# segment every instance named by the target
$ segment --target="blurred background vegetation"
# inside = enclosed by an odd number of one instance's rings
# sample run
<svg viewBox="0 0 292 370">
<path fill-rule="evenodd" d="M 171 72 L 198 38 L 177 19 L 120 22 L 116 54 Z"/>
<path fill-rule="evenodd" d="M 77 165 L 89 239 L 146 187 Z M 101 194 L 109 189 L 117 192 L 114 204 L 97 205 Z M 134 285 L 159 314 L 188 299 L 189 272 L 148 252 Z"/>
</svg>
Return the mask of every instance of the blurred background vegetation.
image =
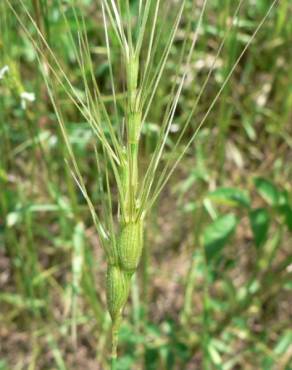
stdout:
<svg viewBox="0 0 292 370">
<path fill-rule="evenodd" d="M 292 252 L 291 248 L 292 214 L 292 5 L 290 0 L 281 0 L 246 53 L 204 126 L 163 192 L 147 222 L 146 246 L 141 267 L 133 283 L 131 296 L 120 335 L 119 369 L 223 369 L 292 369 Z M 110 340 L 110 320 L 106 311 L 104 282 L 105 262 L 86 204 L 74 182 L 65 159 L 67 155 L 60 130 L 41 75 L 33 48 L 5 2 L 1 0 L 0 9 L 0 323 L 0 370 L 41 369 L 107 369 Z M 175 141 L 212 64 L 227 25 L 231 20 L 238 2 L 230 0 L 211 0 L 209 4 L 170 137 L 164 159 L 178 156 L 184 145 L 174 148 Z M 203 95 L 193 125 L 203 117 L 230 69 L 271 3 L 267 0 L 246 1 L 232 31 L 228 33 L 224 49 L 212 72 L 212 78 Z M 59 1 L 25 1 L 37 23 L 58 55 L 72 82 L 82 90 L 80 71 L 69 41 Z M 153 106 L 145 126 L 141 156 L 141 170 L 154 149 L 167 99 L 175 75 L 189 17 L 198 18 L 187 8 Z M 60 88 L 59 98 L 65 108 L 67 128 L 87 185 L 97 206 L 100 200 L 93 142 L 96 138 Z M 88 37 L 95 66 L 95 76 L 104 93 L 104 102 L 110 101 L 110 80 L 99 1 L 77 0 L 77 7 L 85 16 Z M 171 23 L 171 1 L 165 21 L 165 38 Z M 123 68 L 114 70 L 116 80 L 124 81 Z M 71 29 L 77 26 L 67 10 Z M 134 13 L 138 1 L 130 1 Z M 31 33 L 36 37 L 33 27 L 28 23 Z"/>
</svg>

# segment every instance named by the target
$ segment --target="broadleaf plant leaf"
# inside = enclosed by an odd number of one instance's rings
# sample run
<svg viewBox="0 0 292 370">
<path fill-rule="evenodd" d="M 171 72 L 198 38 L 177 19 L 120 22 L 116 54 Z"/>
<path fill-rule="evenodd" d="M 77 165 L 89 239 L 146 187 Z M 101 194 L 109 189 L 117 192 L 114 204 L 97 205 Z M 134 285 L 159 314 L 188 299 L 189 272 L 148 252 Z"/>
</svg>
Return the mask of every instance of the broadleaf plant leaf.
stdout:
<svg viewBox="0 0 292 370">
<path fill-rule="evenodd" d="M 220 216 L 212 223 L 205 228 L 203 235 L 203 242 L 207 260 L 209 262 L 219 255 L 222 250 L 226 245 L 228 241 L 234 232 L 236 228 L 238 220 L 234 214 L 229 214 Z"/>
<path fill-rule="evenodd" d="M 282 214 L 283 215 L 287 226 L 289 231 L 292 231 L 292 207 L 288 204 L 284 204 L 286 205 L 281 206 L 280 210 Z"/>
<path fill-rule="evenodd" d="M 269 204 L 273 206 L 275 206 L 278 204 L 279 200 L 280 193 L 274 184 L 270 181 L 263 178 L 257 177 L 254 181 L 257 190 L 264 200 Z"/>
<path fill-rule="evenodd" d="M 270 221 L 269 215 L 266 209 L 262 208 L 256 208 L 258 209 L 251 210 L 249 215 L 251 227 L 256 247 L 258 248 L 262 246 L 266 240 L 267 238 L 269 229 Z"/>
<path fill-rule="evenodd" d="M 235 188 L 223 187 L 219 188 L 214 191 L 208 193 L 207 197 L 216 202 L 228 205 L 242 206 L 246 207 L 250 207 L 250 199 L 248 193 L 240 189 Z"/>
</svg>

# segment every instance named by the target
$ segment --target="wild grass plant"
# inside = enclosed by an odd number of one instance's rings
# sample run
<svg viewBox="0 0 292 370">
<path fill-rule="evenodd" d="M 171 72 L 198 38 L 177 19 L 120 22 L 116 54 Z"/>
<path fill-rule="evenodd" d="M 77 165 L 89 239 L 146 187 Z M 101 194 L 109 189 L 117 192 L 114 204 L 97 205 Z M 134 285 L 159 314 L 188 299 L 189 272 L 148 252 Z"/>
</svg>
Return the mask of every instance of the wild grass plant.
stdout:
<svg viewBox="0 0 292 370">
<path fill-rule="evenodd" d="M 143 236 L 146 217 L 180 161 L 187 152 L 221 96 L 231 76 L 278 1 L 273 1 L 262 19 L 252 33 L 242 49 L 230 62 L 220 88 L 215 94 L 211 104 L 197 123 L 196 116 L 201 98 L 212 76 L 213 68 L 223 51 L 228 36 L 236 27 L 244 1 L 239 2 L 225 30 L 217 52 L 211 63 L 210 70 L 193 103 L 175 140 L 173 153 L 182 145 L 182 149 L 178 156 L 169 158 L 167 162 L 162 164 L 162 158 L 172 131 L 175 117 L 184 89 L 189 69 L 200 35 L 202 21 L 208 10 L 207 0 L 201 3 L 185 1 L 176 3 L 150 0 L 136 2 L 134 6 L 128 1 L 100 1 L 100 8 L 110 87 L 109 92 L 106 86 L 98 86 L 95 77 L 96 63 L 88 40 L 86 20 L 76 2 L 59 3 L 60 11 L 66 24 L 70 46 L 80 72 L 79 81 L 72 82 L 66 68 L 53 49 L 42 24 L 41 16 L 36 19 L 29 6 L 21 0 L 14 2 L 7 0 L 7 4 L 14 13 L 35 50 L 50 99 L 57 117 L 67 150 L 68 168 L 81 192 L 86 200 L 107 259 L 106 287 L 108 307 L 112 320 L 112 365 L 114 369 L 117 355 L 118 334 L 124 308 L 128 299 L 132 278 L 139 265 L 143 248 Z M 85 183 L 75 150 L 70 141 L 62 99 L 59 92 L 61 86 L 63 96 L 67 97 L 89 126 L 96 138 L 93 150 L 96 158 L 95 176 L 99 187 L 98 192 L 103 195 L 98 206 L 94 203 Z M 142 132 L 149 115 L 159 97 L 158 93 L 159 85 L 162 80 L 175 43 L 179 26 L 184 19 L 188 19 L 181 52 L 176 63 L 176 73 L 172 78 L 172 89 L 168 92 L 158 138 L 146 169 L 142 173 L 140 164 L 141 156 L 140 146 L 143 141 Z M 116 76 L 116 71 L 122 69 L 124 77 L 121 82 Z M 75 30 L 68 20 L 69 16 L 74 18 Z M 194 18 L 185 18 L 186 12 L 194 13 Z M 104 100 L 106 94 L 111 98 Z"/>
</svg>

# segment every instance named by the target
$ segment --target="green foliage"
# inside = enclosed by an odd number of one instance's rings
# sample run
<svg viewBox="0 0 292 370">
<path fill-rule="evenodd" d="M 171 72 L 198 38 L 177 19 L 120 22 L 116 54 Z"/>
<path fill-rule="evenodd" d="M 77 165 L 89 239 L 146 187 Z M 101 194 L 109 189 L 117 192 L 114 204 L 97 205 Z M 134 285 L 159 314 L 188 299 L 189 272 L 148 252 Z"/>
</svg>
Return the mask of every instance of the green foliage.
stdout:
<svg viewBox="0 0 292 370">
<path fill-rule="evenodd" d="M 227 205 L 232 205 L 239 206 L 250 207 L 250 200 L 249 196 L 246 192 L 239 189 L 233 188 L 219 188 L 214 191 L 207 194 L 207 197 L 219 203 L 221 203 Z"/>
<path fill-rule="evenodd" d="M 255 181 L 255 185 L 259 193 L 263 198 L 266 202 L 273 206 L 274 206 L 278 205 L 279 201 L 279 193 L 277 188 L 268 180 L 261 178 L 256 178 Z"/>
<path fill-rule="evenodd" d="M 207 260 L 210 261 L 220 254 L 220 253 L 234 232 L 236 228 L 237 222 L 235 215 L 231 214 L 227 214 L 217 218 L 213 223 L 209 225 L 205 228 L 204 233 L 203 242 L 205 250 Z"/>
<path fill-rule="evenodd" d="M 269 215 L 266 209 L 262 208 L 258 208 L 258 209 L 251 210 L 249 217 L 250 217 L 250 222 L 254 237 L 254 241 L 257 247 L 259 247 L 267 240 L 269 228 L 270 220 Z"/>
</svg>

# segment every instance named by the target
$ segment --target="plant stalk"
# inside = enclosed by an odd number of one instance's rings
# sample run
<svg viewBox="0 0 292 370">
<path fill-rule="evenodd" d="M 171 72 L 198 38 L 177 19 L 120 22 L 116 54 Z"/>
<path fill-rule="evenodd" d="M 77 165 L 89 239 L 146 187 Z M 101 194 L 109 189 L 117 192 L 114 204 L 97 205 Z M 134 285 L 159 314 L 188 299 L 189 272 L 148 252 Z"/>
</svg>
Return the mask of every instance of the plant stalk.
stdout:
<svg viewBox="0 0 292 370">
<path fill-rule="evenodd" d="M 119 236 L 117 243 L 117 252 L 115 255 L 114 265 L 109 269 L 115 269 L 116 277 L 124 279 L 123 285 L 118 281 L 113 281 L 109 277 L 109 288 L 112 289 L 111 299 L 112 307 L 112 353 L 111 357 L 112 369 L 116 368 L 119 329 L 122 318 L 122 313 L 128 297 L 130 288 L 130 281 L 138 266 L 141 257 L 143 241 L 143 223 L 141 219 L 137 219 L 137 213 L 139 205 L 137 200 L 138 184 L 138 165 L 139 143 L 142 115 L 141 109 L 137 92 L 139 63 L 137 56 L 131 52 L 126 68 L 127 78 L 128 100 L 127 108 L 125 113 L 126 117 L 126 126 L 127 130 L 125 155 L 124 160 L 121 166 L 122 192 L 120 201 L 122 209 Z"/>
<path fill-rule="evenodd" d="M 121 316 L 114 320 L 113 319 L 112 326 L 112 343 L 111 362 L 111 370 L 116 370 L 117 358 L 118 339 L 119 328 L 120 326 L 121 320 Z"/>
</svg>

